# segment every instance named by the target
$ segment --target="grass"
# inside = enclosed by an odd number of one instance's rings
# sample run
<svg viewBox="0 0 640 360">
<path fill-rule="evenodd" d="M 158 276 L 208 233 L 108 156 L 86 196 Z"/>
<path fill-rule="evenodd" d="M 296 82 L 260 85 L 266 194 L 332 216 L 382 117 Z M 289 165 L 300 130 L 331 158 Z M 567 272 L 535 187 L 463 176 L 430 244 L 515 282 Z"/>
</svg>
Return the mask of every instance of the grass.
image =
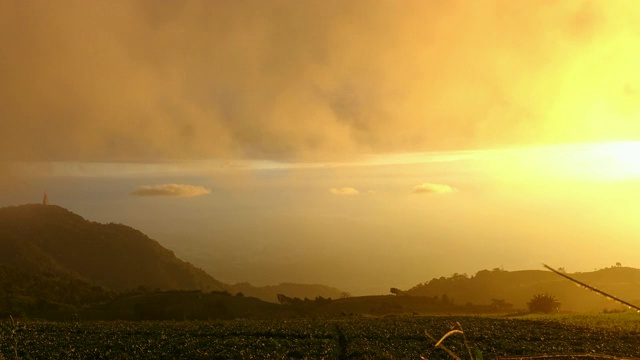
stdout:
<svg viewBox="0 0 640 360">
<path fill-rule="evenodd" d="M 18 322 L 10 315 L 9 320 L 4 322 L 0 323 L 0 345 L 8 345 L 9 349 L 15 359 L 19 358 L 18 353 L 18 341 L 19 336 L 18 332 L 25 327 L 24 325 Z M 5 358 L 2 352 L 0 352 L 0 360 Z"/>
<path fill-rule="evenodd" d="M 445 351 L 456 360 L 460 360 L 462 359 L 458 356 L 450 349 L 442 343 L 450 336 L 458 334 L 462 335 L 464 341 L 464 345 L 468 353 L 470 360 L 483 360 L 482 352 L 478 349 L 474 349 L 473 353 L 462 328 L 462 326 L 459 322 L 455 322 L 453 325 L 451 330 L 445 334 L 436 342 L 435 347 L 443 349 Z M 437 340 L 425 329 L 425 333 L 426 337 L 433 341 Z M 421 359 L 426 359 L 425 357 L 421 356 Z"/>
<path fill-rule="evenodd" d="M 58 322 L 26 321 L 12 339 L 6 337 L 0 344 L 0 358 L 52 358 L 78 359 L 95 358 L 110 359 L 133 358 L 149 358 L 162 359 L 185 358 L 195 359 L 228 358 L 281 359 L 285 358 L 330 359 L 400 359 L 413 358 L 440 359 L 453 358 L 440 346 L 445 345 L 459 359 L 497 358 L 507 356 L 532 356 L 542 354 L 603 354 L 622 357 L 640 357 L 640 338 L 627 314 L 594 314 L 589 315 L 540 315 L 514 319 L 482 316 L 411 316 L 392 318 L 253 320 L 105 322 Z M 425 339 L 425 328 L 429 333 L 441 335 L 454 331 L 436 348 L 437 338 Z M 619 325 L 619 319 L 624 319 L 624 326 Z"/>
<path fill-rule="evenodd" d="M 530 314 L 517 317 L 524 320 L 543 321 L 558 322 L 564 324 L 592 328 L 599 328 L 607 330 L 612 330 L 628 332 L 636 332 L 640 333 L 640 320 L 637 313 L 629 311 L 615 313 L 587 313 L 565 314 L 555 314 L 551 315 L 543 314 Z"/>
</svg>

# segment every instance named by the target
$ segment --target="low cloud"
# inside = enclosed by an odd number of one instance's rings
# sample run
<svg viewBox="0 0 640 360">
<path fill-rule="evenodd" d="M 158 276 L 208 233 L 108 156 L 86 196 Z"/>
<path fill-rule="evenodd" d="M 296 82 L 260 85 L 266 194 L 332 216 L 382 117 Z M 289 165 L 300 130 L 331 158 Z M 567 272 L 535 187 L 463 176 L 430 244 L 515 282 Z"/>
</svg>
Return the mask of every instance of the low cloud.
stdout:
<svg viewBox="0 0 640 360">
<path fill-rule="evenodd" d="M 199 186 L 190 185 L 184 184 L 163 184 L 159 185 L 143 186 L 137 188 L 133 192 L 129 193 L 134 196 L 167 196 L 188 197 L 192 197 L 210 194 L 212 190 Z"/>
<path fill-rule="evenodd" d="M 428 183 L 424 183 L 414 187 L 412 191 L 413 194 L 443 194 L 457 192 L 458 190 L 448 185 L 440 184 Z"/>
<path fill-rule="evenodd" d="M 359 191 L 352 187 L 344 187 L 340 188 L 332 188 L 329 190 L 332 194 L 337 195 L 358 195 Z"/>
</svg>

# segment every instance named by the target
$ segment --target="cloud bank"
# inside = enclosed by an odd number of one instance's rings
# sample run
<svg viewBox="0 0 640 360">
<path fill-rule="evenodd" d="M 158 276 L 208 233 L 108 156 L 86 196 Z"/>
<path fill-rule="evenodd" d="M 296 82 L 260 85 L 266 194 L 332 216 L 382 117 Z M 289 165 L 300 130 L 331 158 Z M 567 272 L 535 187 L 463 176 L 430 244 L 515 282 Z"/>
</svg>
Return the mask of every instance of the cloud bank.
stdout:
<svg viewBox="0 0 640 360">
<path fill-rule="evenodd" d="M 142 186 L 129 193 L 134 196 L 164 196 L 187 197 L 192 197 L 210 194 L 212 190 L 199 186 L 180 184 L 163 184 L 159 185 Z"/>
<path fill-rule="evenodd" d="M 412 191 L 413 194 L 444 194 L 451 193 L 459 191 L 458 190 L 448 185 L 440 184 L 427 183 L 423 183 L 414 187 Z"/>
<path fill-rule="evenodd" d="M 358 190 L 352 187 L 343 187 L 341 188 L 332 188 L 329 190 L 332 194 L 337 195 L 356 195 L 360 194 Z"/>
<path fill-rule="evenodd" d="M 65 0 L 46 2 L 0 1 L 0 129 L 0 161 L 108 161 L 149 162 L 219 158 L 255 158 L 297 161 L 340 159 L 361 154 L 477 148 L 540 143 L 640 138 L 640 34 L 640 10 L 636 0 L 594 1 L 485 0 L 384 1 L 380 0 L 276 1 L 251 0 L 129 1 Z"/>
</svg>

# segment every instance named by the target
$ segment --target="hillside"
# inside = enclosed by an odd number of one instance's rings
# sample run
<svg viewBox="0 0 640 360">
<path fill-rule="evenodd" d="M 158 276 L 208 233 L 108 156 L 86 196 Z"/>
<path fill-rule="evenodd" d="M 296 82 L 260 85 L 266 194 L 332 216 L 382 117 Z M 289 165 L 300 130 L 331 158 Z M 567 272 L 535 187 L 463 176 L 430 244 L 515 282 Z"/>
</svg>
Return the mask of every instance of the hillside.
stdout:
<svg viewBox="0 0 640 360">
<path fill-rule="evenodd" d="M 9 315 L 42 314 L 61 311 L 74 312 L 89 304 L 94 304 L 110 300 L 115 295 L 100 287 L 70 276 L 48 272 L 29 271 L 0 264 L 0 316 L 5 317 Z"/>
<path fill-rule="evenodd" d="M 401 293 L 402 295 L 432 297 L 445 295 L 457 304 L 490 304 L 493 299 L 502 299 L 518 308 L 526 308 L 526 303 L 536 294 L 548 293 L 556 297 L 561 304 L 561 310 L 576 311 L 601 311 L 605 309 L 619 308 L 616 304 L 601 296 L 577 286 L 570 281 L 548 271 L 541 270 L 507 271 L 497 269 L 492 271 L 486 270 L 480 271 L 474 276 L 455 274 L 450 277 L 435 278 Z M 624 267 L 614 267 L 590 272 L 568 274 L 577 279 L 606 292 L 610 293 L 633 303 L 640 304 L 640 269 Z"/>
<path fill-rule="evenodd" d="M 223 290 L 226 286 L 198 268 L 177 258 L 173 253 L 139 231 L 121 224 L 101 224 L 89 221 L 59 206 L 31 204 L 27 205 L 0 208 L 0 263 L 24 270 L 65 274 L 116 291 L 136 288 L 140 286 L 159 290 L 182 289 Z"/>
<path fill-rule="evenodd" d="M 125 294 L 111 301 L 89 308 L 79 314 L 83 319 L 104 320 L 172 320 L 197 319 L 203 320 L 244 318 L 249 319 L 256 319 L 290 317 L 294 315 L 290 308 L 251 297 L 233 295 L 223 292 L 204 293 L 199 291 L 170 291 L 166 292 L 160 292 Z"/>
</svg>

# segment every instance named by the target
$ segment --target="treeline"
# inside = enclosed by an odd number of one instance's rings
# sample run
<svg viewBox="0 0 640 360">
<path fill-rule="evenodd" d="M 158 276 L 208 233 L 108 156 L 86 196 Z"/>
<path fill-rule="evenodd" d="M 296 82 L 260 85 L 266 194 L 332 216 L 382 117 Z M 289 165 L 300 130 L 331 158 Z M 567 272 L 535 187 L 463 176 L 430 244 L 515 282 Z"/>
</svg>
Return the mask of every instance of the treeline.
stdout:
<svg viewBox="0 0 640 360">
<path fill-rule="evenodd" d="M 283 294 L 277 294 L 277 299 L 280 304 L 287 305 L 311 304 L 321 305 L 329 303 L 333 300 L 330 298 L 325 298 L 321 296 L 318 296 L 313 300 L 307 298 L 301 299 L 297 297 L 290 297 Z"/>
<path fill-rule="evenodd" d="M 297 315 L 302 316 L 309 315 L 315 313 L 322 313 L 324 308 L 333 301 L 332 298 L 325 298 L 321 296 L 316 296 L 313 300 L 306 297 L 303 299 L 296 297 L 290 297 L 283 294 L 277 294 L 277 299 L 279 303 L 285 306 L 292 311 Z"/>
<path fill-rule="evenodd" d="M 66 275 L 57 273 L 29 271 L 15 268 L 10 266 L 0 264 L 0 317 L 11 315 L 16 316 L 36 315 L 44 313 L 61 311 L 74 312 L 90 305 L 108 301 L 114 298 L 115 294 L 100 287 Z"/>
</svg>

